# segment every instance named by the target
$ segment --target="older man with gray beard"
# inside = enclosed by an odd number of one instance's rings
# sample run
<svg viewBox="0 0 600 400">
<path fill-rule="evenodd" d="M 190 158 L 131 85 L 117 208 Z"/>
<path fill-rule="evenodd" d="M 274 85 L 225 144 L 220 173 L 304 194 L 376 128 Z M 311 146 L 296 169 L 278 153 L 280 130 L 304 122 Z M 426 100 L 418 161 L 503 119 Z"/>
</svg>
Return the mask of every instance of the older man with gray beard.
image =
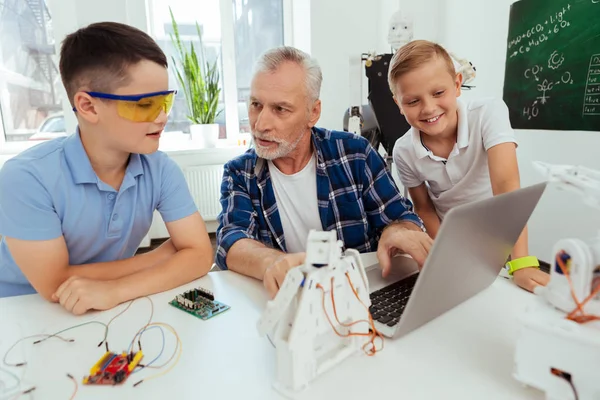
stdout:
<svg viewBox="0 0 600 400">
<path fill-rule="evenodd" d="M 331 131 L 315 127 L 321 112 L 320 90 L 322 78 L 320 67 L 308 54 L 291 47 L 281 47 L 267 51 L 257 62 L 251 86 L 249 116 L 255 148 L 225 164 L 221 192 L 222 211 L 219 217 L 216 262 L 220 268 L 232 270 L 262 280 L 270 295 L 274 296 L 282 284 L 288 270 L 303 263 L 308 233 L 312 229 L 323 231 L 335 230 L 345 248 L 354 248 L 361 252 L 376 251 L 385 277 L 391 265 L 390 257 L 397 252 L 408 253 L 422 266 L 432 244 L 431 238 L 423 231 L 422 221 L 413 211 L 411 202 L 401 196 L 382 158 L 364 138 L 345 132 Z"/>
</svg>

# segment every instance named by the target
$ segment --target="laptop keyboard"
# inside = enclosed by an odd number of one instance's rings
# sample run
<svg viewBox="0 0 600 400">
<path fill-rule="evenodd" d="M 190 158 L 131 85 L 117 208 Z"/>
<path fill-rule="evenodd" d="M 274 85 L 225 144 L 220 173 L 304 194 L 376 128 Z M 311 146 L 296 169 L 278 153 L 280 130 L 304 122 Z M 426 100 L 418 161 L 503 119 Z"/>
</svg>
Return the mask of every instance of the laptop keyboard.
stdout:
<svg viewBox="0 0 600 400">
<path fill-rule="evenodd" d="M 370 294 L 371 304 L 370 310 L 373 320 L 374 320 L 392 327 L 398 323 L 408 301 L 417 279 L 418 273 L 387 286 Z"/>
</svg>

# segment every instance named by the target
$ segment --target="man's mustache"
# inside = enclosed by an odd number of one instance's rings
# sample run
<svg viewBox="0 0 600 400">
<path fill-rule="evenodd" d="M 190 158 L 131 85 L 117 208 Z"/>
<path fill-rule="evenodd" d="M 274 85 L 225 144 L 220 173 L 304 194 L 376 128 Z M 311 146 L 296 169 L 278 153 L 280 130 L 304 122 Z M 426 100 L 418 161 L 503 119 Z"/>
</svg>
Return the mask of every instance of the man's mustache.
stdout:
<svg viewBox="0 0 600 400">
<path fill-rule="evenodd" d="M 283 143 L 283 140 L 266 135 L 258 134 L 256 132 L 252 132 L 252 136 L 256 139 L 257 139 L 274 142 L 277 143 Z"/>
</svg>

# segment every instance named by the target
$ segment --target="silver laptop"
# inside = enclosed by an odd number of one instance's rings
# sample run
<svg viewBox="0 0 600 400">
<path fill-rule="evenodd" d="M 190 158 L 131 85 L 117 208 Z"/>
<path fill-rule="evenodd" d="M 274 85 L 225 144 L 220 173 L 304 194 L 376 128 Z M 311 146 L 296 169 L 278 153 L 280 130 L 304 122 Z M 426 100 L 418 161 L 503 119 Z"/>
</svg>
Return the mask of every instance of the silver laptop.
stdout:
<svg viewBox="0 0 600 400">
<path fill-rule="evenodd" d="M 404 256 L 394 257 L 392 264 L 392 273 L 384 280 L 375 253 L 363 254 L 363 262 L 367 275 L 372 305 L 370 309 L 377 329 L 386 337 L 399 337 L 408 333 L 437 317 L 490 286 L 499 274 L 546 187 L 546 182 L 490 198 L 455 207 L 447 213 L 421 272 L 412 258 Z"/>
</svg>

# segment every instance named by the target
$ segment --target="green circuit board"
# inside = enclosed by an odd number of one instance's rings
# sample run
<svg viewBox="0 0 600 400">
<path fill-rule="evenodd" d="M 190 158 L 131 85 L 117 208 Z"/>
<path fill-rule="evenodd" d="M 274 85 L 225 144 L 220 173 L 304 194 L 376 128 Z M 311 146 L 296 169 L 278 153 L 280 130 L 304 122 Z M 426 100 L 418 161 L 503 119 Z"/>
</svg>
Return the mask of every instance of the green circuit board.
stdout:
<svg viewBox="0 0 600 400">
<path fill-rule="evenodd" d="M 198 318 L 203 320 L 207 320 L 220 314 L 230 309 L 230 306 L 215 300 L 213 294 L 208 290 L 201 288 L 196 288 L 177 295 L 169 304 Z"/>
</svg>

